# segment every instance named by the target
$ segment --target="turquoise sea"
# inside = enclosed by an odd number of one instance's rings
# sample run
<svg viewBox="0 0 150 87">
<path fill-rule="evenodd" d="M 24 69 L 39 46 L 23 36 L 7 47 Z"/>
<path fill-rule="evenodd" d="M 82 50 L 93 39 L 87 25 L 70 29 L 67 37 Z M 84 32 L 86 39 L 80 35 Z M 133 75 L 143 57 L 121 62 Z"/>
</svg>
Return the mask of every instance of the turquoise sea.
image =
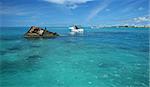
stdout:
<svg viewBox="0 0 150 87">
<path fill-rule="evenodd" d="M 70 35 L 67 27 L 47 27 L 47 29 L 54 32 L 58 32 L 61 36 L 57 38 L 45 39 L 26 39 L 22 36 L 30 28 L 26 27 L 1 27 L 0 32 L 0 87 L 149 87 L 149 31 L 150 29 L 146 28 L 107 28 L 95 29 L 85 28 L 85 33 L 81 34 Z"/>
</svg>

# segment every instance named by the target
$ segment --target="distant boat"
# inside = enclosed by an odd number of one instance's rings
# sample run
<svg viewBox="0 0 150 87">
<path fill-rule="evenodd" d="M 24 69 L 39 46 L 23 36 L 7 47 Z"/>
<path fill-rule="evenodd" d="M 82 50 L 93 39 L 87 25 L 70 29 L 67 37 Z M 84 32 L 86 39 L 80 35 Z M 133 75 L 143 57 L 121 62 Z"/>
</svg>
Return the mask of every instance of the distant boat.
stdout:
<svg viewBox="0 0 150 87">
<path fill-rule="evenodd" d="M 84 32 L 84 29 L 80 28 L 75 25 L 76 26 L 70 27 L 69 26 L 70 32 Z"/>
</svg>

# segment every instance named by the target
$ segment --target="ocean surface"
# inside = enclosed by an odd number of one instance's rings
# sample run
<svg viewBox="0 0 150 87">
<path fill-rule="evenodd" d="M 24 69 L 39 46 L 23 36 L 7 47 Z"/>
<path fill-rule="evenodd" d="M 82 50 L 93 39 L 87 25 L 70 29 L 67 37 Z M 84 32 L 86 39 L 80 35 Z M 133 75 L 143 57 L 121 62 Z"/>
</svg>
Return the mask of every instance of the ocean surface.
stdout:
<svg viewBox="0 0 150 87">
<path fill-rule="evenodd" d="M 0 87 L 149 87 L 149 31 L 150 29 L 146 28 L 107 28 L 95 29 L 85 28 L 85 33 L 75 34 L 69 34 L 69 31 L 67 27 L 47 27 L 48 30 L 59 33 L 61 36 L 57 38 L 45 39 L 39 38 L 41 39 L 26 39 L 23 37 L 24 33 L 28 31 L 29 27 L 1 27 L 0 30 Z"/>
</svg>

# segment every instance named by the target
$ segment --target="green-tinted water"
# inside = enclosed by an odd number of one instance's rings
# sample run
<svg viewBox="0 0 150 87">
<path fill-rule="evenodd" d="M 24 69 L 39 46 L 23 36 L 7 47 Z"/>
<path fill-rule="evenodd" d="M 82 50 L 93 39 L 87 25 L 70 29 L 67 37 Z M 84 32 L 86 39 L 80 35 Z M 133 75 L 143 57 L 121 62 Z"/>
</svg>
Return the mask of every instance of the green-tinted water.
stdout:
<svg viewBox="0 0 150 87">
<path fill-rule="evenodd" d="M 1 44 L 0 53 L 1 57 L 1 71 L 0 75 L 1 87 L 148 87 L 149 81 L 149 74 L 148 65 L 149 55 L 148 57 L 149 51 L 149 29 L 143 29 L 139 28 L 135 29 L 134 28 L 128 29 L 129 28 L 121 29 L 117 28 L 101 29 L 97 30 L 95 29 L 91 30 L 85 27 L 85 33 L 76 35 L 69 35 L 66 28 L 48 28 L 49 30 L 58 32 L 63 36 L 53 39 L 40 39 L 32 40 L 24 39 L 22 35 L 26 32 L 28 28 L 18 28 L 12 27 L 14 28 L 1 28 L 1 33 L 0 31 L 1 36 L 0 40 Z"/>
</svg>

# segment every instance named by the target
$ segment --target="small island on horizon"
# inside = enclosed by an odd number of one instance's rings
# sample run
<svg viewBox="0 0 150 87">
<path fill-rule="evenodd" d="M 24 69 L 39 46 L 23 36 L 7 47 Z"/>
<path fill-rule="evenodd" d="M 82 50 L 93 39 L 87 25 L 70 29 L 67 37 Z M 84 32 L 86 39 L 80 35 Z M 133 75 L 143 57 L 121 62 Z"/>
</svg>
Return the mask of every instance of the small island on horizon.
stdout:
<svg viewBox="0 0 150 87">
<path fill-rule="evenodd" d="M 150 25 L 137 26 L 135 25 L 136 26 L 130 25 L 124 25 L 112 26 L 114 25 L 110 26 L 103 26 L 96 25 L 92 26 L 89 27 L 93 28 L 150 28 Z"/>
</svg>

